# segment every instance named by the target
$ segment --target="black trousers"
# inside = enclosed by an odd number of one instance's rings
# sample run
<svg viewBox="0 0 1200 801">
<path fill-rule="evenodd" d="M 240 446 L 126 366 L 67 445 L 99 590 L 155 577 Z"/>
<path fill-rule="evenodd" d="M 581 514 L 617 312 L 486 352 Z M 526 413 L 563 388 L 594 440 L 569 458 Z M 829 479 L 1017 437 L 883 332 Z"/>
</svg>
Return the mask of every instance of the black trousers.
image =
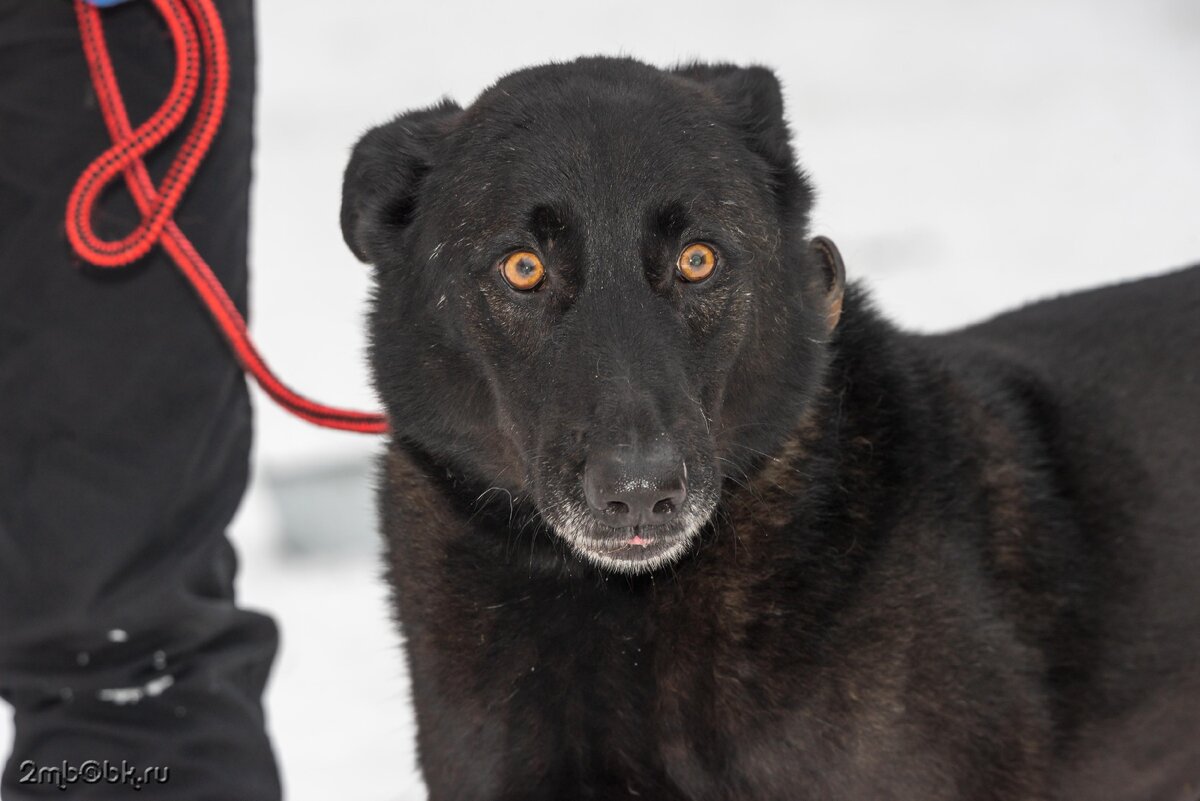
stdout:
<svg viewBox="0 0 1200 801">
<path fill-rule="evenodd" d="M 259 700 L 278 644 L 272 620 L 234 606 L 235 557 L 224 533 L 247 484 L 251 415 L 244 378 L 190 290 L 159 249 L 131 268 L 105 272 L 78 264 L 65 239 L 62 220 L 69 190 L 83 167 L 109 144 L 88 77 L 72 10 L 68 0 L 0 0 L 0 693 L 15 709 L 15 743 L 1 782 L 4 801 L 65 795 L 57 787 L 20 781 L 35 767 L 102 761 L 169 768 L 168 781 L 149 790 L 157 799 L 277 799 L 281 792 Z M 233 79 L 227 119 L 175 218 L 244 310 L 247 284 L 247 230 L 255 61 L 251 0 L 223 0 L 218 4 L 229 35 Z M 143 121 L 167 93 L 174 67 L 170 41 L 150 3 L 134 2 L 104 12 L 105 28 L 133 124 Z M 107 196 L 96 227 L 110 237 L 130 231 L 138 217 L 124 188 Z M 68 787 L 67 797 L 129 798 L 129 786 L 78 783 Z M 149 159 L 152 175 L 161 176 L 170 152 Z"/>
</svg>

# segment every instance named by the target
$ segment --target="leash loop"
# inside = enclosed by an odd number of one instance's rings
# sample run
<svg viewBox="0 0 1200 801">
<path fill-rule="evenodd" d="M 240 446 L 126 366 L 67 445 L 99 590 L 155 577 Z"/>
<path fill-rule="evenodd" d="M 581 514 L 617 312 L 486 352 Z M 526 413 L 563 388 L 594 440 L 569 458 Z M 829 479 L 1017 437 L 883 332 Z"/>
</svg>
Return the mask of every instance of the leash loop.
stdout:
<svg viewBox="0 0 1200 801">
<path fill-rule="evenodd" d="M 270 370 L 250 338 L 245 321 L 209 266 L 173 220 L 175 211 L 215 137 L 224 113 L 229 84 L 229 63 L 224 29 L 211 0 L 151 0 L 169 28 L 175 51 L 176 73 L 164 102 L 145 123 L 133 129 L 124 103 L 103 33 L 99 10 L 84 0 L 75 0 L 75 9 L 91 80 L 113 145 L 93 161 L 80 176 L 68 199 L 65 222 L 67 237 L 74 251 L 85 261 L 102 268 L 121 268 L 145 256 L 156 245 L 161 245 L 199 297 L 245 371 L 251 375 L 268 396 L 293 415 L 320 426 L 363 433 L 387 433 L 388 427 L 385 415 L 344 409 L 317 403 L 292 390 Z M 105 186 L 122 176 L 143 218 L 133 231 L 118 240 L 103 240 L 92 227 L 93 210 Z M 159 186 L 154 185 L 143 160 L 144 155 L 162 143 L 185 120 L 199 92 L 200 99 L 193 122 Z"/>
</svg>

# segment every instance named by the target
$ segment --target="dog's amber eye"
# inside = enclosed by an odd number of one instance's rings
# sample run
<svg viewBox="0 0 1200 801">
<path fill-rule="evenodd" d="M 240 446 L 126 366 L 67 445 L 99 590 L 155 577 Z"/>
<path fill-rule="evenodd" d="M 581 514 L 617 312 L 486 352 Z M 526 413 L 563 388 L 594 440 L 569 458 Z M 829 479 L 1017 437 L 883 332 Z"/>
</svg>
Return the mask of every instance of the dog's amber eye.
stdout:
<svg viewBox="0 0 1200 801">
<path fill-rule="evenodd" d="M 713 273 L 717 262 L 717 254 L 711 246 L 703 243 L 693 243 L 684 248 L 680 254 L 677 263 L 679 275 L 688 282 L 697 282 L 705 280 Z"/>
<path fill-rule="evenodd" d="M 516 251 L 505 257 L 500 263 L 500 269 L 504 278 L 510 286 L 519 291 L 530 291 L 536 288 L 544 279 L 545 269 L 540 259 L 535 253 L 528 251 Z"/>
</svg>

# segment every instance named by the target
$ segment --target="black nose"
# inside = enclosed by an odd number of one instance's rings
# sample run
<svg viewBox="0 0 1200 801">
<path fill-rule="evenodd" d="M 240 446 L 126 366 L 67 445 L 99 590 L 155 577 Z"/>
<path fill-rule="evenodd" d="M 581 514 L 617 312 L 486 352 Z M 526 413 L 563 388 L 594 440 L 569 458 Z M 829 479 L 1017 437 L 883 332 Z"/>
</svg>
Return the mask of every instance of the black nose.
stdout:
<svg viewBox="0 0 1200 801">
<path fill-rule="evenodd" d="M 591 511 L 598 520 L 612 527 L 630 527 L 640 525 L 656 525 L 670 522 L 678 512 L 686 496 L 686 469 L 682 459 L 674 448 L 662 443 L 644 446 L 618 447 L 594 453 L 588 457 L 584 472 L 584 491 Z"/>
</svg>

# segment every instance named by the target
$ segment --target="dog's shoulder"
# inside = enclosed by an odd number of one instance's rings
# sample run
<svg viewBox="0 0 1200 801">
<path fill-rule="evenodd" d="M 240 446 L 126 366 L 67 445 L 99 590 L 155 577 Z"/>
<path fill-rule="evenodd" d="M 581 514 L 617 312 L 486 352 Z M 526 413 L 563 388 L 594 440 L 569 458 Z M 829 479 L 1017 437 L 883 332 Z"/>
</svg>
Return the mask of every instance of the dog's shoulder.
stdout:
<svg viewBox="0 0 1200 801">
<path fill-rule="evenodd" d="M 1110 776 L 1099 755 L 1134 741 L 1149 765 L 1154 749 L 1169 753 L 1169 743 L 1200 720 L 1200 705 L 1177 700 L 1196 697 L 1196 643 L 1200 641 L 1200 596 L 1194 576 L 1200 569 L 1200 494 L 1200 420 L 1194 412 L 1200 405 L 1200 267 L 1042 301 L 952 334 L 912 338 L 915 344 L 962 381 L 1016 416 L 1016 430 L 1034 447 L 1024 469 L 1036 469 L 1044 476 L 1043 489 L 1059 502 L 1059 514 L 1044 519 L 1065 521 L 1068 527 L 1038 525 L 1019 534 L 1044 553 L 1060 553 L 1052 583 L 1070 611 L 1058 636 L 1047 641 L 1047 652 L 1063 654 L 1063 683 L 1054 697 L 1073 695 L 1074 719 L 1090 721 L 1077 732 L 1079 764 L 1091 766 L 1067 783 L 1078 790 L 1069 797 L 1088 797 L 1096 790 L 1096 776 Z M 1140 708 L 1145 716 L 1142 723 L 1125 711 Z"/>
</svg>

